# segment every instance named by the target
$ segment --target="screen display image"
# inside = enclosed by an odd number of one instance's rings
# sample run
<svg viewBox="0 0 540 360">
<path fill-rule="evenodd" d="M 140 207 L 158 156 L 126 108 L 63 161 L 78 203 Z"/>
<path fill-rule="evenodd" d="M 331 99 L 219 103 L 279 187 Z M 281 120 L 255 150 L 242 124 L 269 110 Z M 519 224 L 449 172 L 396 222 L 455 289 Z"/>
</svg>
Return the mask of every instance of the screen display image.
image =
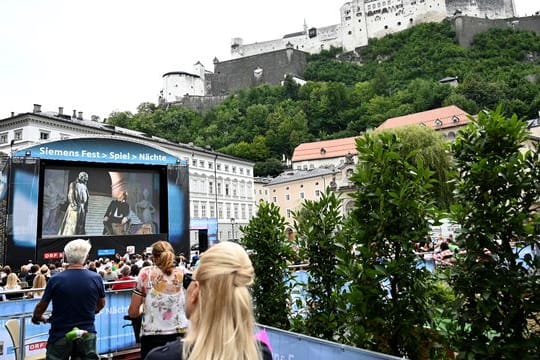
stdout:
<svg viewBox="0 0 540 360">
<path fill-rule="evenodd" d="M 45 167 L 43 179 L 43 188 L 41 199 L 42 208 L 41 217 L 41 233 L 43 238 L 87 236 L 144 235 L 160 233 L 160 174 L 158 170 L 134 169 L 119 169 L 58 166 Z"/>
</svg>

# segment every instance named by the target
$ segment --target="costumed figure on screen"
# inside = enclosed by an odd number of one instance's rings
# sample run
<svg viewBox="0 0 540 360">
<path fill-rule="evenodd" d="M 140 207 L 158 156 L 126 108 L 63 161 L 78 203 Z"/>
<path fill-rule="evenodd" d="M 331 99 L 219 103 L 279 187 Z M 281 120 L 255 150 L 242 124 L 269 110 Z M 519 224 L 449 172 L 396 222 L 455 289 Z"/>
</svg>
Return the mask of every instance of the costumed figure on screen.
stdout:
<svg viewBox="0 0 540 360">
<path fill-rule="evenodd" d="M 143 200 L 139 201 L 136 206 L 137 213 L 143 223 L 151 226 L 151 233 L 155 233 L 155 227 L 154 218 L 155 208 L 149 199 L 150 193 L 146 187 L 143 191 Z"/>
<path fill-rule="evenodd" d="M 87 186 L 88 180 L 88 174 L 85 172 L 80 172 L 77 179 L 69 183 L 67 196 L 68 200 L 68 206 L 62 222 L 60 226 L 58 234 L 61 235 L 85 235 L 86 233 L 85 226 L 88 207 L 89 194 Z"/>
<path fill-rule="evenodd" d="M 57 230 L 58 224 L 60 221 L 61 214 L 60 208 L 62 204 L 66 201 L 65 195 L 58 192 L 57 188 L 50 182 L 48 182 L 45 187 L 43 195 L 43 216 L 42 221 L 44 233 L 49 234 L 55 234 Z"/>
<path fill-rule="evenodd" d="M 129 217 L 130 213 L 130 209 L 129 205 L 127 201 L 128 193 L 124 191 L 120 193 L 117 199 L 111 201 L 105 213 L 103 220 L 104 227 L 103 231 L 103 235 L 121 235 L 128 234 L 128 231 L 130 223 Z"/>
</svg>

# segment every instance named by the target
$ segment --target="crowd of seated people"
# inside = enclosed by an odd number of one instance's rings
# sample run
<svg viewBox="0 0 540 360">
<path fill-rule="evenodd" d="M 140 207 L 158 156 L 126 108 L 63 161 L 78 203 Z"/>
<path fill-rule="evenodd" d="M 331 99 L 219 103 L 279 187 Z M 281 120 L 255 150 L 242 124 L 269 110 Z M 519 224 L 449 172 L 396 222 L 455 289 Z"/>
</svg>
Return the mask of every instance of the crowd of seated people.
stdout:
<svg viewBox="0 0 540 360">
<path fill-rule="evenodd" d="M 13 271 L 9 265 L 0 266 L 0 301 L 25 299 L 34 298 L 40 298 L 49 278 L 64 270 L 64 265 L 61 260 L 52 261 L 45 264 L 36 264 L 30 259 L 27 264 L 22 266 L 18 272 Z M 113 258 L 101 258 L 87 261 L 85 267 L 90 270 L 100 274 L 108 289 L 116 291 L 134 288 L 140 270 L 144 267 L 152 265 L 152 257 L 148 254 L 138 254 L 121 256 L 118 254 Z M 177 266 L 184 271 L 190 271 L 192 265 L 186 261 L 186 257 L 181 253 L 176 259 Z M 34 291 L 29 291 L 33 289 L 38 289 Z"/>
<path fill-rule="evenodd" d="M 445 240 L 440 233 L 439 236 L 434 240 L 428 236 L 427 236 L 421 241 L 415 244 L 416 254 L 422 259 L 433 259 L 437 267 L 443 267 L 452 266 L 456 261 L 455 257 L 459 252 L 459 247 L 455 244 L 452 233 Z"/>
</svg>

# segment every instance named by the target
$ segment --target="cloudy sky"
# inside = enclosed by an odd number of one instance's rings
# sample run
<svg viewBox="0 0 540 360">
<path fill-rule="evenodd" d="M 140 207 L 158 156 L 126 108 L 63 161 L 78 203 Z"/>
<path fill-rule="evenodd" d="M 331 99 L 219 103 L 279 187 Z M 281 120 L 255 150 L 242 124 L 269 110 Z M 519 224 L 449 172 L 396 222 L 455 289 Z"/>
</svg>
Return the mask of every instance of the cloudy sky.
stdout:
<svg viewBox="0 0 540 360">
<path fill-rule="evenodd" d="M 0 119 L 15 113 L 30 112 L 34 103 L 41 104 L 44 111 L 56 111 L 61 105 L 69 115 L 73 110 L 82 111 L 87 118 L 94 114 L 104 118 L 114 111 L 135 111 L 139 104 L 147 101 L 156 103 L 162 84 L 162 74 L 171 71 L 192 71 L 193 63 L 200 61 L 212 72 L 214 56 L 221 61 L 230 59 L 230 45 L 232 37 L 242 37 L 245 43 L 275 39 L 292 32 L 302 31 L 304 19 L 309 27 L 318 27 L 339 23 L 339 8 L 346 0 L 209 0 L 203 1 L 179 0 L 0 0 Z M 540 9 L 539 0 L 515 0 L 519 15 L 531 14 Z"/>
</svg>

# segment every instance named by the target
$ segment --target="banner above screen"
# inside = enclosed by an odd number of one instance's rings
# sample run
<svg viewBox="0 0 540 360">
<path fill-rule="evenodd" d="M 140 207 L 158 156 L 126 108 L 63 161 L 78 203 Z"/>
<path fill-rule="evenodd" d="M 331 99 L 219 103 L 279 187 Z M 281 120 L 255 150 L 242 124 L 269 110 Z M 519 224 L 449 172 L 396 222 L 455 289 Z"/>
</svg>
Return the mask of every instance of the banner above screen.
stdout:
<svg viewBox="0 0 540 360">
<path fill-rule="evenodd" d="M 44 159 L 48 159 L 72 161 L 82 161 L 108 163 L 141 164 L 163 165 L 174 164 L 179 164 L 183 162 L 175 156 L 153 147 L 138 143 L 126 141 L 125 139 L 105 138 L 74 138 L 49 142 L 18 150 L 14 155 L 17 157 L 30 157 Z"/>
</svg>

